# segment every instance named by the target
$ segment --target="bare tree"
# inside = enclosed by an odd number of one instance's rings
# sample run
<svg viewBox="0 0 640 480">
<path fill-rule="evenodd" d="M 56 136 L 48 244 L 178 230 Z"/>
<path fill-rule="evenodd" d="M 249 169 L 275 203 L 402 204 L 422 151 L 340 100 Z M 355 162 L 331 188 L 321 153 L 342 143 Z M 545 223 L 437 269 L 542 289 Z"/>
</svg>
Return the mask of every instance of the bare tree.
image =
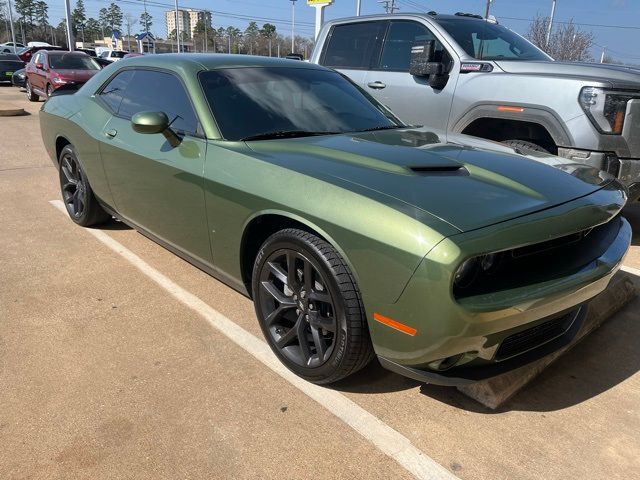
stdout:
<svg viewBox="0 0 640 480">
<path fill-rule="evenodd" d="M 549 22 L 549 17 L 543 17 L 537 16 L 530 25 L 527 34 L 524 36 L 555 59 L 565 61 L 593 61 L 590 51 L 594 41 L 594 36 L 592 32 L 582 31 L 573 24 L 573 19 L 555 28 L 550 37 L 548 46 L 546 43 L 546 38 Z"/>
</svg>

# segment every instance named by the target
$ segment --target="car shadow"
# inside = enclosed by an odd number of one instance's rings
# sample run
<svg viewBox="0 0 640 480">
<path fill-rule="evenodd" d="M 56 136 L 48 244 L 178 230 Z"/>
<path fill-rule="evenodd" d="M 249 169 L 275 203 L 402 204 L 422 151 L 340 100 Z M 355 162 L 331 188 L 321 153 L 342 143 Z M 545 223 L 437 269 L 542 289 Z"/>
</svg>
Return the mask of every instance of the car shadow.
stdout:
<svg viewBox="0 0 640 480">
<path fill-rule="evenodd" d="M 132 228 L 123 222 L 112 217 L 110 220 L 104 223 L 95 226 L 95 228 L 100 230 L 115 231 L 128 230 L 132 230 Z"/>
<path fill-rule="evenodd" d="M 640 246 L 640 201 L 638 201 L 625 207 L 623 211 L 623 215 L 629 222 L 632 228 L 633 234 L 632 245 L 636 246 Z"/>
<path fill-rule="evenodd" d="M 565 409 L 589 400 L 615 387 L 640 371 L 640 350 L 636 346 L 636 339 L 640 337 L 640 296 L 636 298 L 610 320 L 590 334 L 546 369 L 522 390 L 496 410 L 491 410 L 454 388 L 420 383 L 385 370 L 377 361 L 372 362 L 369 366 L 344 380 L 331 385 L 333 389 L 345 392 L 371 394 L 396 392 L 419 387 L 422 395 L 454 407 L 476 413 L 495 414 L 511 411 L 524 411 L 547 412 Z"/>
</svg>

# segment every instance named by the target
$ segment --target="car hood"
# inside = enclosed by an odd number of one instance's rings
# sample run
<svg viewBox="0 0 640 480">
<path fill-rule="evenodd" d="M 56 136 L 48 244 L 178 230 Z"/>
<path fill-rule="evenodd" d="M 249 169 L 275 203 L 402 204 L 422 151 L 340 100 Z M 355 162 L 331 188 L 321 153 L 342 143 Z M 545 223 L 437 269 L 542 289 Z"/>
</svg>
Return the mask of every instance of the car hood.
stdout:
<svg viewBox="0 0 640 480">
<path fill-rule="evenodd" d="M 62 69 L 60 70 L 52 70 L 51 73 L 56 76 L 64 80 L 70 81 L 74 81 L 85 82 L 95 75 L 100 70 L 72 70 Z"/>
<path fill-rule="evenodd" d="M 424 129 L 404 129 L 365 133 L 247 142 L 248 146 L 264 160 L 327 181 L 355 186 L 379 193 L 426 212 L 462 231 L 470 231 L 558 205 L 588 195 L 614 180 L 610 175 L 591 167 L 550 156 L 531 157 L 519 155 L 509 148 L 463 135 L 446 136 Z"/>
<path fill-rule="evenodd" d="M 619 86 L 640 89 L 640 69 L 636 67 L 630 67 L 618 65 L 571 62 L 543 61 L 537 62 L 515 61 L 496 61 L 496 64 L 503 70 L 508 73 L 521 74 L 532 74 L 539 75 L 579 77 L 584 79 L 607 83 L 614 87 Z"/>
</svg>

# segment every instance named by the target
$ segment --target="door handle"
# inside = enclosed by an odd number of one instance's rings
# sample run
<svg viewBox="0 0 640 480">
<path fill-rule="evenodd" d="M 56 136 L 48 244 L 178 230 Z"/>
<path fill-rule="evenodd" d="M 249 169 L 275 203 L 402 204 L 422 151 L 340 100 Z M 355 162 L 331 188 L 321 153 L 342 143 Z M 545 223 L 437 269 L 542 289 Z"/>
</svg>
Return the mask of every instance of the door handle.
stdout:
<svg viewBox="0 0 640 480">
<path fill-rule="evenodd" d="M 112 129 L 105 132 L 105 135 L 110 138 L 114 138 L 117 134 L 117 131 L 114 129 Z"/>
<path fill-rule="evenodd" d="M 386 84 L 380 81 L 375 81 L 374 82 L 370 82 L 366 85 L 370 88 L 375 89 L 384 89 L 386 86 Z"/>
</svg>

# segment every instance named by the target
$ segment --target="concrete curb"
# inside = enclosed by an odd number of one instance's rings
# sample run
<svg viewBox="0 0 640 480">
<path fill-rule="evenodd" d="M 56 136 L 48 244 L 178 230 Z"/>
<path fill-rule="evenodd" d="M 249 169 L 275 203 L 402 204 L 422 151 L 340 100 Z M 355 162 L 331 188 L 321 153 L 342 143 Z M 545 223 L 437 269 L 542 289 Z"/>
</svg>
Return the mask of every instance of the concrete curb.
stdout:
<svg viewBox="0 0 640 480">
<path fill-rule="evenodd" d="M 0 117 L 9 116 L 14 116 L 27 115 L 24 109 L 13 104 L 4 102 L 0 102 Z"/>
<path fill-rule="evenodd" d="M 590 333 L 606 322 L 619 310 L 634 299 L 640 289 L 640 278 L 621 270 L 614 276 L 607 289 L 591 301 L 584 325 L 571 344 L 547 357 L 517 369 L 491 379 L 458 388 L 459 391 L 472 398 L 488 408 L 493 410 L 498 408 L 526 386 L 546 368 L 579 342 Z"/>
</svg>

